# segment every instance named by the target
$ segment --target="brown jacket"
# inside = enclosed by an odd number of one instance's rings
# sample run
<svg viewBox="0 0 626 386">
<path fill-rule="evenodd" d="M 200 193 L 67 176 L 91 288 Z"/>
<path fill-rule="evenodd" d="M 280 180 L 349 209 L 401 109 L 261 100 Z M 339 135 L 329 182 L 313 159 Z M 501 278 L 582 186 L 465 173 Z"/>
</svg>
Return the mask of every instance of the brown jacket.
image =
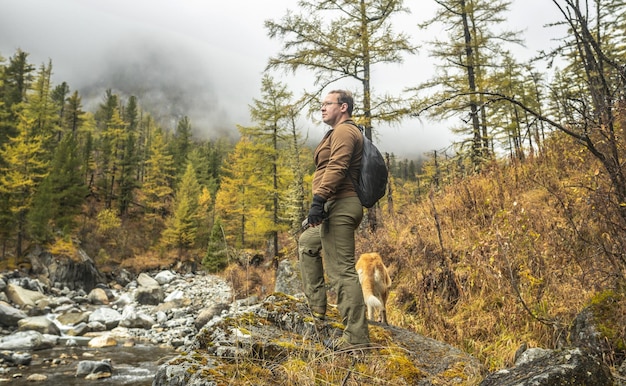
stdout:
<svg viewBox="0 0 626 386">
<path fill-rule="evenodd" d="M 350 119 L 339 124 L 333 129 L 329 130 L 315 150 L 314 157 L 316 168 L 313 180 L 313 193 L 329 200 L 357 196 L 351 179 L 347 173 L 350 172 L 356 180 L 360 171 L 363 145 L 363 135 Z"/>
</svg>

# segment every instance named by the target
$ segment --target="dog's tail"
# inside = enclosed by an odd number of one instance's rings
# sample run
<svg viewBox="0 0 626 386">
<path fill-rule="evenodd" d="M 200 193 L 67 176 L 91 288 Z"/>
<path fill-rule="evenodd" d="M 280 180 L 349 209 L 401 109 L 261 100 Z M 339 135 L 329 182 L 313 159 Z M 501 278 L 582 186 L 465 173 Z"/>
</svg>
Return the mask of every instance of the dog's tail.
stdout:
<svg viewBox="0 0 626 386">
<path fill-rule="evenodd" d="M 366 305 L 374 308 L 380 310 L 384 309 L 384 307 L 382 303 L 377 297 L 373 295 L 369 295 L 365 300 Z"/>
</svg>

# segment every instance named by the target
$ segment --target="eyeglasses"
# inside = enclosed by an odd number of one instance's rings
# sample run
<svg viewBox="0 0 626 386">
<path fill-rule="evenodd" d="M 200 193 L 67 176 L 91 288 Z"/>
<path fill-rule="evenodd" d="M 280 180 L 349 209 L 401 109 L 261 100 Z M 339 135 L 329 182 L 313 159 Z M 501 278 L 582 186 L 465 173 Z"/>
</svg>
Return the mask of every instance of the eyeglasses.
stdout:
<svg viewBox="0 0 626 386">
<path fill-rule="evenodd" d="M 336 104 L 340 105 L 344 103 L 341 102 L 322 102 L 321 104 L 321 108 L 325 107 L 329 105 Z"/>
</svg>

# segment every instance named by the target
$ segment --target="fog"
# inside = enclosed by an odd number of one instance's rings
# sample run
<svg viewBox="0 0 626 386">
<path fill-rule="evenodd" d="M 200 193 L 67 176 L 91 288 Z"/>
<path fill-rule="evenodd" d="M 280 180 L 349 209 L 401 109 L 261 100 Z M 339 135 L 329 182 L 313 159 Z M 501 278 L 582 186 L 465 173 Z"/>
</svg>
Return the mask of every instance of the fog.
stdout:
<svg viewBox="0 0 626 386">
<path fill-rule="evenodd" d="M 28 53 L 30 62 L 37 66 L 52 61 L 54 85 L 66 81 L 72 90 L 78 90 L 86 109 L 90 110 L 102 101 L 107 87 L 122 96 L 136 95 L 143 108 L 152 114 L 159 112 L 161 121 L 173 128 L 178 117 L 188 115 L 198 135 L 213 138 L 229 133 L 236 137 L 236 125 L 249 125 L 249 105 L 260 96 L 261 78 L 269 57 L 278 54 L 280 42 L 270 40 L 263 26 L 265 19 L 281 19 L 288 9 L 297 10 L 294 0 L 233 0 L 218 2 L 207 0 L 0 0 L 0 55 L 8 60 L 18 48 Z M 408 157 L 416 157 L 423 152 L 448 146 L 455 140 L 449 129 L 457 122 L 435 122 L 407 119 L 397 126 L 377 128 L 377 142 L 381 150 Z M 557 17 L 552 3 L 542 0 L 514 0 L 508 29 L 523 29 L 528 48 L 519 48 L 520 54 L 528 56 L 552 43 L 543 25 Z M 426 80 L 434 71 L 434 64 L 428 57 L 428 50 L 424 46 L 416 56 L 405 58 L 404 63 L 374 68 L 372 75 L 374 92 L 398 94 L 405 88 Z M 413 0 L 404 3 L 412 8 L 412 13 L 396 19 L 393 30 L 411 35 L 414 44 L 422 44 L 440 31 L 423 32 L 415 26 L 431 15 L 436 5 L 434 1 L 419 0 L 419 8 Z M 286 83 L 295 96 L 304 89 L 312 89 L 313 84 L 306 72 L 293 76 L 278 72 L 276 79 Z M 300 124 L 302 131 L 313 140 L 321 138 L 324 127 L 304 119 Z"/>
</svg>

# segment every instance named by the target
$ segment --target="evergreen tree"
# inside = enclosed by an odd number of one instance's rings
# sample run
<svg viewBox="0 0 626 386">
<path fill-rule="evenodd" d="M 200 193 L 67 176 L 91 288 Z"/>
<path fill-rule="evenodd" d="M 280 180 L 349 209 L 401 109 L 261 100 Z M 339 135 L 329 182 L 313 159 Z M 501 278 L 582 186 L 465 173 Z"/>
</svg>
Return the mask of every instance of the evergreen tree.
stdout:
<svg viewBox="0 0 626 386">
<path fill-rule="evenodd" d="M 210 237 L 206 253 L 202 261 L 202 264 L 208 272 L 213 273 L 219 272 L 227 266 L 228 262 L 228 250 L 223 231 L 221 220 L 217 218 L 211 229 Z"/>
<path fill-rule="evenodd" d="M 185 172 L 192 146 L 192 128 L 191 123 L 188 117 L 186 116 L 179 120 L 176 127 L 172 144 L 171 153 L 174 157 L 174 164 L 176 168 L 176 172 L 177 176 L 181 176 Z"/>
<path fill-rule="evenodd" d="M 52 231 L 56 229 L 67 235 L 74 229 L 76 222 L 76 217 L 80 212 L 88 191 L 82 176 L 81 168 L 83 163 L 79 155 L 79 151 L 75 137 L 67 134 L 62 140 L 55 152 L 50 168 L 50 172 L 43 180 L 34 197 L 33 208 L 28 217 L 31 237 L 36 241 L 45 242 L 53 238 Z"/>
<path fill-rule="evenodd" d="M 277 257 L 279 252 L 278 237 L 279 232 L 286 230 L 283 196 L 287 190 L 288 181 L 293 181 L 292 175 L 287 168 L 282 167 L 288 148 L 288 131 L 287 131 L 291 110 L 290 100 L 292 95 L 287 89 L 286 85 L 275 82 L 271 77 L 266 75 L 262 80 L 261 99 L 255 99 L 253 104 L 250 108 L 250 117 L 258 126 L 243 129 L 243 133 L 248 134 L 253 141 L 261 143 L 268 147 L 272 151 L 267 154 L 270 168 L 270 174 L 266 176 L 271 182 L 272 189 L 270 195 L 272 204 L 269 209 L 271 213 L 271 225 L 270 234 L 274 256 Z"/>
<path fill-rule="evenodd" d="M 478 170 L 485 159 L 491 156 L 490 151 L 491 127 L 485 99 L 481 92 L 489 91 L 490 82 L 498 82 L 494 79 L 490 79 L 489 68 L 496 68 L 501 60 L 503 42 L 519 43 L 518 33 L 509 31 L 494 31 L 494 27 L 505 20 L 503 15 L 509 9 L 510 1 L 506 0 L 489 1 L 485 0 L 440 0 L 438 11 L 431 19 L 422 24 L 422 28 L 437 24 L 443 24 L 448 32 L 447 40 L 437 37 L 431 43 L 431 56 L 440 60 L 436 75 L 430 80 L 418 86 L 417 90 L 435 90 L 429 97 L 420 99 L 415 107 L 418 113 L 426 112 L 433 119 L 445 119 L 455 116 L 460 116 L 463 123 L 454 129 L 459 134 L 469 136 L 471 145 L 470 155 L 473 167 Z"/>
<path fill-rule="evenodd" d="M 9 139 L 0 150 L 0 156 L 6 163 L 0 167 L 0 194 L 7 199 L 6 204 L 9 211 L 5 217 L 6 221 L 2 225 L 7 228 L 5 234 L 9 237 L 14 237 L 15 245 L 15 256 L 21 256 L 23 243 L 26 232 L 27 216 L 32 207 L 33 196 L 42 179 L 47 175 L 48 164 L 46 160 L 47 156 L 44 147 L 44 141 L 41 134 L 33 134 L 34 118 L 26 114 L 22 114 L 17 127 L 18 135 Z"/>
<path fill-rule="evenodd" d="M 224 228 L 228 242 L 235 247 L 240 248 L 260 247 L 264 242 L 271 229 L 271 221 L 272 193 L 273 189 L 269 178 L 271 169 L 271 165 L 266 162 L 273 150 L 266 145 L 252 141 L 248 136 L 243 135 L 223 165 L 221 185 L 216 198 L 215 209 L 216 215 L 222 219 Z"/>
<path fill-rule="evenodd" d="M 28 62 L 28 54 L 20 50 L 18 50 L 9 60 L 9 64 L 2 70 L 2 81 L 0 85 L 0 95 L 1 107 L 6 118 L 0 121 L 0 147 L 9 140 L 8 138 L 17 134 L 17 122 L 18 124 L 17 111 L 12 107 L 26 100 L 26 96 L 34 78 L 35 67 Z"/>
<path fill-rule="evenodd" d="M 126 124 L 126 130 L 124 142 L 120 151 L 120 170 L 118 206 L 120 215 L 126 214 L 130 204 L 133 200 L 135 190 L 138 186 L 137 175 L 137 168 L 139 162 L 136 143 L 138 135 L 138 107 L 136 97 L 131 96 L 124 111 L 124 120 Z"/>
<path fill-rule="evenodd" d="M 194 246 L 198 230 L 199 220 L 199 199 L 201 191 L 195 175 L 195 171 L 192 164 L 188 163 L 175 197 L 174 208 L 172 215 L 168 220 L 162 238 L 162 242 L 167 246 L 176 247 L 179 251 L 179 257 L 182 257 L 184 251 Z"/>
<path fill-rule="evenodd" d="M 157 128 L 151 137 L 150 143 L 149 156 L 146 162 L 144 180 L 141 189 L 141 202 L 146 211 L 145 217 L 149 230 L 155 233 L 161 233 L 164 219 L 170 215 L 173 196 L 173 188 L 174 172 L 173 157 L 169 153 L 161 129 Z"/>
</svg>

